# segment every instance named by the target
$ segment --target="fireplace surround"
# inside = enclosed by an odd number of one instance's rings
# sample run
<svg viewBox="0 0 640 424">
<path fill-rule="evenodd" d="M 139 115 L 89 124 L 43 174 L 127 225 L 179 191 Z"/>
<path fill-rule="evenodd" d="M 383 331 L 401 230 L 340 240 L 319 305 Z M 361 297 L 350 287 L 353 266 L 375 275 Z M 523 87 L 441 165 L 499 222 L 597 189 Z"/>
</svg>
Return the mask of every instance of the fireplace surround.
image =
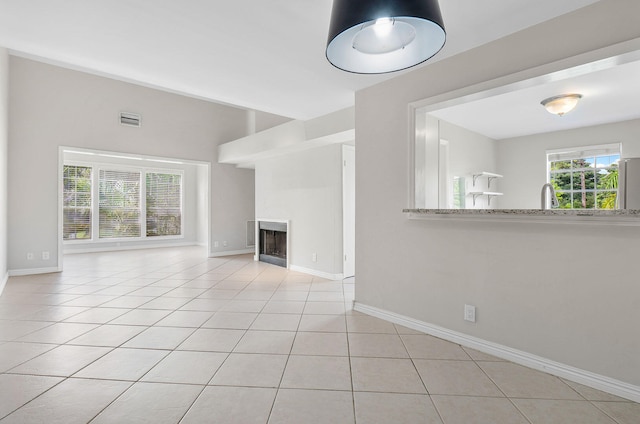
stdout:
<svg viewBox="0 0 640 424">
<path fill-rule="evenodd" d="M 288 223 L 279 221 L 258 221 L 257 232 L 257 238 L 258 242 L 256 246 L 256 252 L 259 261 L 265 262 L 287 268 Z"/>
</svg>

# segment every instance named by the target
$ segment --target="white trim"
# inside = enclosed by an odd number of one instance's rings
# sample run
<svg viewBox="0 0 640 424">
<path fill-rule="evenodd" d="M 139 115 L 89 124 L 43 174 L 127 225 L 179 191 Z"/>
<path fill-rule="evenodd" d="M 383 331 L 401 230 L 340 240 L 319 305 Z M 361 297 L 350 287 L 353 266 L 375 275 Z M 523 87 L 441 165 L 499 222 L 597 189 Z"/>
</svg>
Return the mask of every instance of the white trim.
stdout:
<svg viewBox="0 0 640 424">
<path fill-rule="evenodd" d="M 204 161 L 186 159 L 182 159 L 127 152 L 120 152 L 105 150 L 76 147 L 68 145 L 59 146 L 60 151 L 65 151 L 70 153 L 85 154 L 88 156 L 98 156 L 114 158 L 119 158 L 127 160 L 140 160 L 165 165 L 149 165 L 150 168 L 165 169 L 175 169 L 175 165 L 181 165 L 185 164 L 196 165 L 201 165 L 210 164 L 210 162 Z M 100 162 L 98 159 L 96 162 Z"/>
<path fill-rule="evenodd" d="M 640 402 L 640 387 L 618 380 L 557 362 L 522 351 L 471 336 L 428 323 L 374 307 L 354 302 L 354 310 L 440 338 L 537 370 L 570 380 L 635 402 Z"/>
<path fill-rule="evenodd" d="M 209 252 L 209 253 L 208 257 L 212 258 L 239 255 L 246 254 L 250 254 L 254 253 L 254 249 L 252 248 L 250 249 L 246 249 L 231 251 L 213 252 Z"/>
<path fill-rule="evenodd" d="M 76 249 L 66 249 L 62 252 L 66 255 L 71 254 L 91 253 L 133 250 L 138 250 L 160 248 L 182 247 L 189 246 L 195 246 L 199 244 L 192 242 L 181 242 L 179 243 L 153 243 L 133 245 L 127 245 L 100 247 L 95 244 Z"/>
<path fill-rule="evenodd" d="M 58 170 L 57 174 L 58 184 L 58 203 L 57 201 L 58 229 L 57 240 L 58 248 L 56 254 L 57 256 L 58 268 L 61 272 L 63 270 L 64 232 L 64 217 L 63 210 L 64 206 L 63 193 L 63 185 L 64 161 L 65 147 L 63 146 L 59 146 L 58 151 Z"/>
<path fill-rule="evenodd" d="M 336 281 L 337 280 L 341 280 L 345 277 L 342 273 L 338 274 L 333 274 L 325 272 L 293 265 L 288 268 L 292 271 L 294 271 L 312 275 L 318 277 Z"/>
<path fill-rule="evenodd" d="M 1 295 L 5 287 L 9 277 L 9 273 L 7 272 L 0 281 L 0 295 Z"/>
<path fill-rule="evenodd" d="M 354 153 L 354 161 L 353 166 L 355 169 L 355 146 L 349 145 L 343 145 L 342 147 L 341 158 L 343 166 L 341 167 L 342 175 L 342 238 L 343 250 L 342 255 L 343 275 L 346 275 L 347 271 L 347 252 L 351 250 L 348 248 L 353 246 L 353 258 L 349 258 L 349 263 L 353 265 L 354 274 L 355 274 L 355 233 L 354 235 L 353 243 L 349 246 L 348 239 L 348 230 L 352 229 L 355 232 L 355 207 L 352 215 L 349 217 L 347 205 L 350 199 L 347 198 L 347 187 L 350 179 L 347 173 L 347 160 L 346 158 L 348 150 Z M 355 195 L 355 170 L 352 176 L 353 176 L 354 193 Z"/>
<path fill-rule="evenodd" d="M 8 273 L 9 276 L 21 276 L 32 275 L 52 273 L 62 272 L 62 268 L 58 267 L 51 267 L 47 268 L 37 268 L 25 269 L 9 270 Z"/>
<path fill-rule="evenodd" d="M 548 156 L 553 155 L 573 153 L 582 153 L 583 151 L 590 152 L 595 150 L 599 151 L 603 150 L 608 152 L 604 153 L 596 154 L 589 154 L 588 157 L 595 156 L 605 155 L 622 154 L 622 142 L 613 142 L 615 143 L 601 144 L 587 145 L 568 147 L 553 149 L 549 149 L 545 150 L 547 156 L 547 160 L 549 160 Z M 587 156 L 586 153 L 584 155 L 580 154 L 575 158 Z M 559 160 L 558 158 L 553 160 Z"/>
</svg>

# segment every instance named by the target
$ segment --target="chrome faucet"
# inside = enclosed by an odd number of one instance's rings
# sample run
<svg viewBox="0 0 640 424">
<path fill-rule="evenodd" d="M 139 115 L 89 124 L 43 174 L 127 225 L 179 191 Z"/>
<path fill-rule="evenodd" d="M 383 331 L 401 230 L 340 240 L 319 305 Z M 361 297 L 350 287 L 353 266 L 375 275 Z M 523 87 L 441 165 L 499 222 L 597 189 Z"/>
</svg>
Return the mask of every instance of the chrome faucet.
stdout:
<svg viewBox="0 0 640 424">
<path fill-rule="evenodd" d="M 559 203 L 553 187 L 549 182 L 543 185 L 541 193 L 541 209 L 544 210 L 554 208 L 559 206 Z"/>
</svg>

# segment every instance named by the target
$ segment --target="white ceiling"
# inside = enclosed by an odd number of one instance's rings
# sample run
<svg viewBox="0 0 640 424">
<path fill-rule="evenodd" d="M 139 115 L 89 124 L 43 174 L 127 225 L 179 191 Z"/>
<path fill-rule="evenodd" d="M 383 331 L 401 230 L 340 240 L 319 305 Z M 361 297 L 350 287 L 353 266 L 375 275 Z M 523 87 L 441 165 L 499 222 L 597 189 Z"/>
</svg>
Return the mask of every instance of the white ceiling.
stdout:
<svg viewBox="0 0 640 424">
<path fill-rule="evenodd" d="M 631 62 L 612 66 L 594 66 L 591 71 L 585 72 L 591 66 L 585 66 L 579 72 L 575 69 L 562 72 L 552 82 L 540 77 L 535 85 L 530 87 L 531 81 L 521 84 L 527 88 L 513 90 L 504 94 L 495 95 L 430 112 L 434 116 L 446 121 L 497 140 L 548 132 L 565 130 L 640 118 L 640 59 Z M 574 110 L 562 116 L 552 115 L 545 110 L 540 103 L 544 99 L 558 95 L 571 93 L 583 94 L 582 98 Z"/>
<path fill-rule="evenodd" d="M 273 113 L 297 119 L 310 119 L 353 105 L 355 91 L 397 75 L 356 75 L 337 70 L 326 61 L 324 54 L 332 1 L 326 0 L 6 0 L 0 0 L 0 45 L 9 48 L 15 54 L 205 99 Z M 441 0 L 440 4 L 447 33 L 447 42 L 444 48 L 432 61 L 447 57 L 593 3 L 598 0 Z"/>
</svg>

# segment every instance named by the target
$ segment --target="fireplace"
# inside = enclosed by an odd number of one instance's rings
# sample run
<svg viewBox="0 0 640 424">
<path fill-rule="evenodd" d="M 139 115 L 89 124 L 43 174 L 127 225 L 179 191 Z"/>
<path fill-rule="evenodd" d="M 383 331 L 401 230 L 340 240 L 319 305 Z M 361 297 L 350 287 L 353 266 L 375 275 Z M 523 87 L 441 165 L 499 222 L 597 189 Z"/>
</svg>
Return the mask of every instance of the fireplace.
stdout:
<svg viewBox="0 0 640 424">
<path fill-rule="evenodd" d="M 269 263 L 283 267 L 287 267 L 287 222 L 259 221 L 258 232 L 258 238 L 259 242 L 257 248 L 260 261 Z"/>
</svg>

